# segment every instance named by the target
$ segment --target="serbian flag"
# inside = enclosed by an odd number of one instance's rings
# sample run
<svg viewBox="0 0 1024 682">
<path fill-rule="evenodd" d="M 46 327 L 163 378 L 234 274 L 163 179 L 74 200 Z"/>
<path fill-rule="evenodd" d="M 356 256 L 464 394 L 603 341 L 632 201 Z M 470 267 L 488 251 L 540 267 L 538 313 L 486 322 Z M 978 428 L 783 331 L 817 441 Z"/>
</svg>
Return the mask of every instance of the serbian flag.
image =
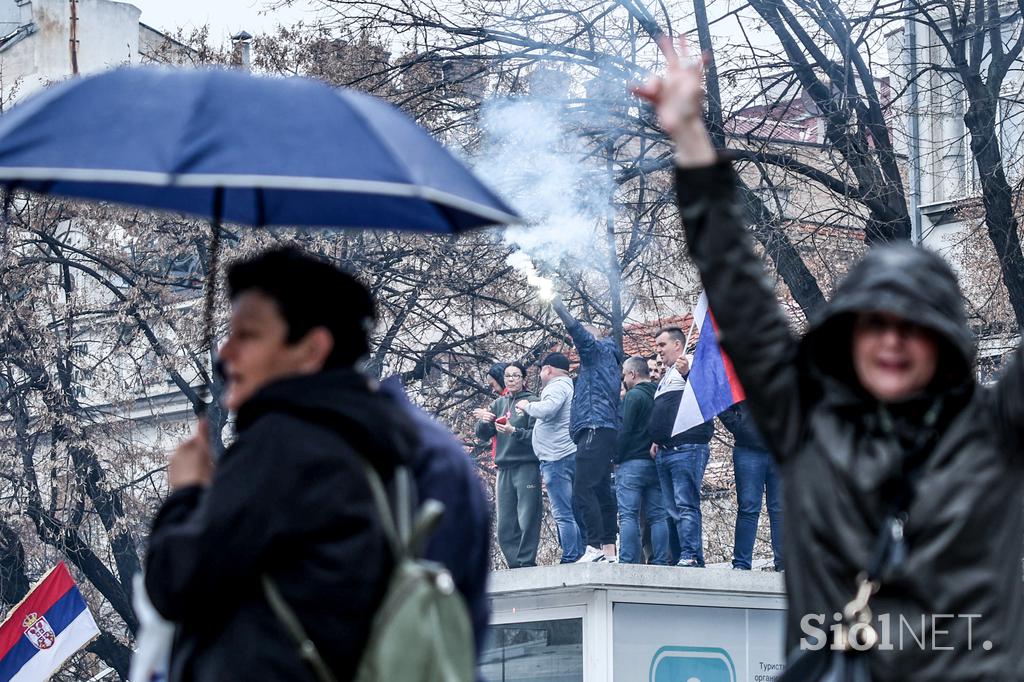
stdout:
<svg viewBox="0 0 1024 682">
<path fill-rule="evenodd" d="M 47 573 L 33 588 L 21 603 L 12 609 L 0 627 L 0 682 L 37 682 L 48 679 L 76 652 L 100 634 L 99 630 L 81 594 L 63 562 Z"/>
<path fill-rule="evenodd" d="M 707 302 L 706 292 L 702 292 L 693 314 L 694 324 L 699 335 L 686 384 L 672 432 L 673 436 L 705 423 L 734 404 L 744 400 L 743 390 L 736 376 L 733 365 L 718 344 L 716 323 Z"/>
</svg>

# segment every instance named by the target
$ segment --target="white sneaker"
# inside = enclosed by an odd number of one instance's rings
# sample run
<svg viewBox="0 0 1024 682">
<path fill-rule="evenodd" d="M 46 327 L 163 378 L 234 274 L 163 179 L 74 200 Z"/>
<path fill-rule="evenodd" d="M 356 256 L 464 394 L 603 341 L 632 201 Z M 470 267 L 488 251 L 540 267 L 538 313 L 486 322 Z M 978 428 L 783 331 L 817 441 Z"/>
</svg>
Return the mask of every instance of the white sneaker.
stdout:
<svg viewBox="0 0 1024 682">
<path fill-rule="evenodd" d="M 575 563 L 587 563 L 603 561 L 605 556 L 602 550 L 593 547 L 588 545 L 584 553 Z"/>
<path fill-rule="evenodd" d="M 604 560 L 608 563 L 618 563 L 618 559 L 617 555 L 609 555 L 611 556 L 606 555 Z"/>
</svg>

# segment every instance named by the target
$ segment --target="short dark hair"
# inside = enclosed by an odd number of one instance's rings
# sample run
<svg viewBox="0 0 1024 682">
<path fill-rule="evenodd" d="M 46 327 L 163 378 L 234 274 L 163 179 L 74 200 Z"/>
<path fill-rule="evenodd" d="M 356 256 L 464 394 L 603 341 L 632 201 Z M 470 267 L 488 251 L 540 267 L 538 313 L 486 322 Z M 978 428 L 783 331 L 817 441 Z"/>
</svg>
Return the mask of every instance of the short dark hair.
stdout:
<svg viewBox="0 0 1024 682">
<path fill-rule="evenodd" d="M 256 290 L 274 301 L 287 326 L 287 343 L 294 344 L 316 327 L 325 327 L 333 338 L 333 347 L 323 369 L 352 366 L 369 351 L 368 333 L 376 317 L 373 299 L 366 287 L 354 277 L 326 261 L 292 247 L 271 249 L 248 259 L 237 261 L 229 267 L 227 277 L 229 297 L 233 300 L 246 291 Z"/>
<path fill-rule="evenodd" d="M 666 326 L 658 330 L 654 336 L 656 338 L 663 334 L 667 334 L 670 339 L 679 341 L 681 343 L 685 344 L 686 340 L 686 335 L 679 326 Z"/>
<path fill-rule="evenodd" d="M 650 378 L 650 370 L 645 357 L 641 356 L 633 356 L 624 361 L 624 369 L 631 371 L 642 377 L 646 378 Z"/>
</svg>

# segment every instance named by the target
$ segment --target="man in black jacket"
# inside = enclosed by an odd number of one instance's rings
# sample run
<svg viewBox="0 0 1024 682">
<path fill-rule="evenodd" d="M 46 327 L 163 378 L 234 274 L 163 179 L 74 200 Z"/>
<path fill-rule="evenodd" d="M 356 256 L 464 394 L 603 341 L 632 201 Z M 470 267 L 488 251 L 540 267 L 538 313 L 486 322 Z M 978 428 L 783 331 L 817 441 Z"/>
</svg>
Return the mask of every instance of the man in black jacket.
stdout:
<svg viewBox="0 0 1024 682">
<path fill-rule="evenodd" d="M 816 649 L 827 643 L 846 652 L 845 665 L 868 665 L 871 680 L 910 682 L 921 680 L 1024 680 L 1021 560 L 1024 549 L 1024 521 L 1019 507 L 1024 474 L 1024 369 L 1020 347 L 995 386 L 979 386 L 974 373 L 975 346 L 954 272 L 938 255 L 907 245 L 876 247 L 851 271 L 802 339 L 795 338 L 755 255 L 735 190 L 737 179 L 728 161 L 718 159 L 703 124 L 700 64 L 684 64 L 667 48 L 669 68 L 666 79 L 653 79 L 637 93 L 656 104 L 661 124 L 676 142 L 677 190 L 688 246 L 716 315 L 721 343 L 735 365 L 757 426 L 780 463 L 783 486 L 788 613 L 786 643 L 792 653 Z M 866 618 L 879 640 L 875 646 L 863 638 L 844 646 L 853 631 L 846 605 Z"/>
<path fill-rule="evenodd" d="M 410 463 L 418 445 L 415 428 L 407 415 L 352 367 L 367 351 L 366 323 L 373 318 L 373 302 L 363 285 L 332 266 L 291 250 L 279 250 L 233 266 L 227 278 L 232 304 L 229 336 L 220 352 L 226 371 L 225 405 L 237 415 L 237 439 L 213 468 L 204 421 L 194 437 L 180 446 L 169 461 L 168 480 L 173 491 L 154 520 L 146 566 L 146 587 L 154 605 L 165 617 L 178 623 L 169 678 L 174 681 L 279 680 L 313 679 L 292 640 L 268 606 L 259 582 L 262 574 L 272 577 L 339 680 L 351 679 L 368 638 L 371 619 L 386 590 L 393 562 L 364 473 L 365 460 L 388 482 L 397 463 Z M 345 306 L 324 306 L 322 301 L 345 301 Z"/>
<path fill-rule="evenodd" d="M 654 403 L 655 385 L 651 380 L 648 362 L 643 356 L 633 356 L 623 363 L 623 383 L 627 390 L 622 406 L 622 424 L 617 443 L 615 482 L 619 516 L 620 542 L 619 563 L 643 563 L 641 540 L 640 518 L 642 509 L 650 530 L 653 554 L 651 564 L 669 565 L 669 524 L 659 477 L 651 452 L 652 441 L 648 429 Z"/>
</svg>

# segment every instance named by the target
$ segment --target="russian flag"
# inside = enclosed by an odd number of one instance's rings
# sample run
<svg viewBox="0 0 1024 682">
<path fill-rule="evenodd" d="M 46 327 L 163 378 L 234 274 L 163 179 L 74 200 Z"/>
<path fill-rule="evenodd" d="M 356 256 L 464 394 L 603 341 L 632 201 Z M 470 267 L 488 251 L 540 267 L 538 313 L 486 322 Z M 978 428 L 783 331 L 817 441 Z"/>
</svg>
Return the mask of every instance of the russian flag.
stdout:
<svg viewBox="0 0 1024 682">
<path fill-rule="evenodd" d="M 0 626 L 0 682 L 38 682 L 49 678 L 76 652 L 100 634 L 99 630 L 81 594 L 65 565 L 62 561 L 44 576 L 21 602 L 9 612 L 6 619 Z"/>
<path fill-rule="evenodd" d="M 734 404 L 745 399 L 744 392 L 737 378 L 732 363 L 719 346 L 715 321 L 708 305 L 706 293 L 702 292 L 694 312 L 693 318 L 699 335 L 687 381 L 673 428 L 673 436 L 705 423 Z"/>
</svg>

